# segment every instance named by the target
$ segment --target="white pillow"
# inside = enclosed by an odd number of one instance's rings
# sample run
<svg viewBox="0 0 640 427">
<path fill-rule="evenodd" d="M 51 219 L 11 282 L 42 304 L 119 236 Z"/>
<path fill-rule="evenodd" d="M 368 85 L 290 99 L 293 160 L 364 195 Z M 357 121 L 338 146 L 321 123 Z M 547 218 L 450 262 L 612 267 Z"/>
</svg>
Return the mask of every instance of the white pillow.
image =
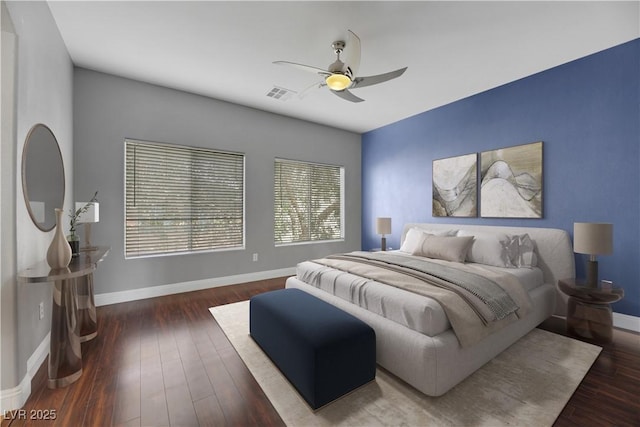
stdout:
<svg viewBox="0 0 640 427">
<path fill-rule="evenodd" d="M 513 260 L 519 257 L 518 248 L 519 240 L 515 239 L 511 236 L 504 233 L 496 232 L 472 231 L 460 230 L 457 236 L 474 236 L 473 242 L 467 253 L 467 261 L 482 264 L 508 268 L 515 268 L 517 265 Z"/>
<path fill-rule="evenodd" d="M 516 235 L 512 236 L 512 240 L 517 244 L 518 250 L 516 254 L 512 259 L 514 265 L 519 268 L 532 268 L 537 266 L 537 256 L 535 252 L 535 244 L 527 233 L 522 235 Z"/>
<path fill-rule="evenodd" d="M 412 254 L 417 251 L 422 244 L 425 235 L 448 236 L 455 236 L 458 230 L 429 230 L 417 227 L 413 227 L 409 229 L 401 246 L 400 251 Z"/>
<path fill-rule="evenodd" d="M 411 254 L 419 247 L 420 247 L 422 243 L 423 237 L 425 233 L 416 228 L 409 229 L 401 246 L 400 251 L 405 252 Z"/>
<path fill-rule="evenodd" d="M 425 257 L 445 260 L 463 263 L 466 257 L 468 249 L 474 237 L 468 236 L 457 237 L 451 236 L 438 236 L 430 235 L 425 233 L 421 246 L 411 254 Z"/>
</svg>

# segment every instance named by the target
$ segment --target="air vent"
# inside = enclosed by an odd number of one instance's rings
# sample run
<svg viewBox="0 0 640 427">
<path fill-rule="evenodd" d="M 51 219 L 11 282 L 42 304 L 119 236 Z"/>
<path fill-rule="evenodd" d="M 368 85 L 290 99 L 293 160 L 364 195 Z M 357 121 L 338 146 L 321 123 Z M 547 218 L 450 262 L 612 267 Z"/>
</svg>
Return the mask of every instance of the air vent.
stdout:
<svg viewBox="0 0 640 427">
<path fill-rule="evenodd" d="M 297 92 L 288 89 L 276 86 L 274 86 L 267 94 L 266 96 L 275 99 L 283 101 L 285 101 L 291 97 L 292 95 L 296 93 Z"/>
</svg>

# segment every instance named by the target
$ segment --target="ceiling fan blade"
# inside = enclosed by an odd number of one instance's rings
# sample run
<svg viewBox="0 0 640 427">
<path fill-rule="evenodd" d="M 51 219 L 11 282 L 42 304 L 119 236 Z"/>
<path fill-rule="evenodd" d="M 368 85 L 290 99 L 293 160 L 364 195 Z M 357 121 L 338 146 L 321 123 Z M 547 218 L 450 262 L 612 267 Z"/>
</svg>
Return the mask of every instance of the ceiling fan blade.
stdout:
<svg viewBox="0 0 640 427">
<path fill-rule="evenodd" d="M 364 101 L 365 100 L 354 95 L 349 91 L 348 90 L 336 91 L 331 90 L 331 92 L 338 96 L 339 97 L 348 101 L 355 102 L 355 103 Z"/>
<path fill-rule="evenodd" d="M 353 77 L 357 75 L 359 69 L 361 57 L 361 43 L 359 37 L 355 33 L 348 29 L 349 34 L 349 38 L 346 44 L 346 48 L 348 53 L 347 62 L 346 62 L 351 69 Z"/>
<path fill-rule="evenodd" d="M 402 75 L 407 69 L 406 67 L 400 69 L 386 73 L 381 74 L 372 76 L 360 77 L 356 77 L 350 87 L 351 89 L 369 86 L 381 83 L 398 77 Z"/>
<path fill-rule="evenodd" d="M 279 65 L 285 65 L 292 66 L 301 70 L 326 75 L 330 74 L 327 70 L 312 66 L 297 63 L 286 61 L 275 61 L 272 63 Z"/>
</svg>

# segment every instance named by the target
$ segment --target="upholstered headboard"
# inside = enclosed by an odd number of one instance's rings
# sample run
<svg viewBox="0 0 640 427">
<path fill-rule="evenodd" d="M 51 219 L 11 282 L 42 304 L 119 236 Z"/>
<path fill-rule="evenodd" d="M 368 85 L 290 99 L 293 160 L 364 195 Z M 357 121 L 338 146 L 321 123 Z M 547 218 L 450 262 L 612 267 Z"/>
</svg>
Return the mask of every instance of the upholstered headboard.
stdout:
<svg viewBox="0 0 640 427">
<path fill-rule="evenodd" d="M 571 240 L 567 231 L 559 229 L 528 227 L 516 227 L 475 225 L 420 223 L 407 223 L 404 227 L 401 239 L 402 243 L 409 229 L 414 227 L 432 230 L 449 230 L 453 229 L 470 231 L 499 232 L 507 234 L 522 234 L 527 233 L 535 243 L 538 257 L 538 266 L 543 272 L 545 282 L 553 285 L 557 289 L 557 283 L 559 279 L 575 277 L 575 260 Z M 566 303 L 568 297 L 559 291 L 557 291 L 557 301 L 555 314 L 565 316 L 566 312 Z"/>
</svg>

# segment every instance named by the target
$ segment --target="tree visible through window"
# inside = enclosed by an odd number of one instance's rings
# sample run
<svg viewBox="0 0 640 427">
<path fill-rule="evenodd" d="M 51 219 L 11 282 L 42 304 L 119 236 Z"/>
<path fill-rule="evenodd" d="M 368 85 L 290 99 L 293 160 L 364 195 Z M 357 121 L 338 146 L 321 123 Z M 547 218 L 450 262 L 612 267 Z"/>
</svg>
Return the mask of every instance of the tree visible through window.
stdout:
<svg viewBox="0 0 640 427">
<path fill-rule="evenodd" d="M 275 244 L 283 244 L 342 239 L 344 237 L 343 224 L 344 198 L 344 168 L 339 166 L 326 165 L 279 159 L 275 159 L 274 197 L 275 222 L 274 226 Z"/>
<path fill-rule="evenodd" d="M 244 154 L 217 151 L 208 149 L 129 140 L 125 140 L 125 210 L 125 256 L 129 257 L 196 252 L 224 249 L 244 248 Z"/>
</svg>

